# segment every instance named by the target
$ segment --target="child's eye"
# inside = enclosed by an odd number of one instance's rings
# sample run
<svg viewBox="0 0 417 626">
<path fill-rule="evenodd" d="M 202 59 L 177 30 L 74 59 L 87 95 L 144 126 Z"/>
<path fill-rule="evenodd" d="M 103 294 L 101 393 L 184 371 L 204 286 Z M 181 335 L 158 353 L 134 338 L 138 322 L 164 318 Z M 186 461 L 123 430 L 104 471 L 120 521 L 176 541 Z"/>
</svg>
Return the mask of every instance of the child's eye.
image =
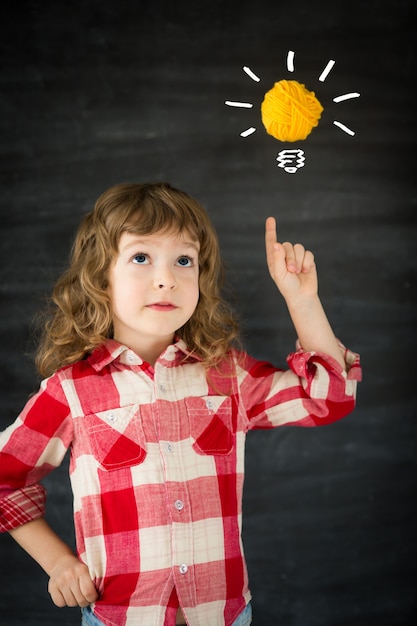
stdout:
<svg viewBox="0 0 417 626">
<path fill-rule="evenodd" d="M 148 262 L 148 258 L 146 254 L 142 253 L 138 253 L 140 254 L 136 254 L 132 259 L 133 263 L 138 264 L 145 264 Z"/>
<path fill-rule="evenodd" d="M 183 267 L 189 267 L 193 265 L 193 259 L 187 256 L 180 256 L 177 262 L 178 264 L 179 265 Z"/>
</svg>

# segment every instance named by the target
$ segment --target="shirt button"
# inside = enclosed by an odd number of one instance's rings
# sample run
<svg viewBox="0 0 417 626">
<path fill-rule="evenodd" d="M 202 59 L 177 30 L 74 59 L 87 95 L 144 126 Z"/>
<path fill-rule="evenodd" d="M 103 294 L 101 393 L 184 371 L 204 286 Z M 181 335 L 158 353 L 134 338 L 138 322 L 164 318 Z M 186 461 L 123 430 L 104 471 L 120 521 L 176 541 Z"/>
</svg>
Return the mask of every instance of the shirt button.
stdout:
<svg viewBox="0 0 417 626">
<path fill-rule="evenodd" d="M 127 358 L 127 359 L 129 363 L 133 363 L 134 359 L 133 355 L 131 354 L 129 354 Z"/>
<path fill-rule="evenodd" d="M 184 504 L 183 501 L 179 500 L 176 500 L 174 504 L 175 508 L 179 511 L 180 511 L 184 508 Z"/>
<path fill-rule="evenodd" d="M 159 389 L 161 392 L 165 392 L 166 390 L 166 388 L 164 384 L 159 384 Z"/>
<path fill-rule="evenodd" d="M 116 421 L 117 419 L 116 415 L 113 413 L 109 413 L 107 417 L 107 420 L 112 423 Z"/>
<path fill-rule="evenodd" d="M 209 400 L 207 400 L 206 403 L 206 407 L 210 410 L 212 410 L 214 405 L 213 406 L 213 401 Z"/>
<path fill-rule="evenodd" d="M 188 566 L 185 564 L 181 564 L 179 568 L 179 570 L 182 575 L 186 574 L 188 570 Z"/>
<path fill-rule="evenodd" d="M 174 448 L 173 444 L 169 443 L 168 443 L 166 447 L 167 451 L 170 453 L 172 453 L 174 449 Z"/>
</svg>

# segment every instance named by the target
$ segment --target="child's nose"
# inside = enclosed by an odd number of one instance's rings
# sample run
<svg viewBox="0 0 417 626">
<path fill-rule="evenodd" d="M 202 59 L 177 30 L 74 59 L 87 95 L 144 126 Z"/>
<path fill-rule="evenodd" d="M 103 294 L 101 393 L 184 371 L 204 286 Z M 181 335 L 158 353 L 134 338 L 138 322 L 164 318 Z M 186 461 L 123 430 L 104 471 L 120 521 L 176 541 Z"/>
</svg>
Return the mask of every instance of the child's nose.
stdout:
<svg viewBox="0 0 417 626">
<path fill-rule="evenodd" d="M 155 275 L 154 284 L 156 288 L 161 289 L 167 289 L 171 290 L 176 287 L 176 283 L 174 275 L 171 269 L 166 267 L 163 267 L 158 270 Z"/>
</svg>

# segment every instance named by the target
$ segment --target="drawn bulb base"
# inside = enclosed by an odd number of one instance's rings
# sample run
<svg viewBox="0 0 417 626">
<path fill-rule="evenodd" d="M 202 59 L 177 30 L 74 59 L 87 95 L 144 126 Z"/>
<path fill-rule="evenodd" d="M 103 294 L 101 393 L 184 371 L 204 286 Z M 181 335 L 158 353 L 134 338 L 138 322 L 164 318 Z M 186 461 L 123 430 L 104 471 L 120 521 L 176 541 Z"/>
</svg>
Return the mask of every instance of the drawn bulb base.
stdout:
<svg viewBox="0 0 417 626">
<path fill-rule="evenodd" d="M 298 169 L 304 166 L 305 162 L 304 151 L 300 149 L 285 149 L 278 153 L 276 160 L 278 161 L 278 167 L 283 168 L 285 172 L 292 174 L 296 173 Z"/>
</svg>

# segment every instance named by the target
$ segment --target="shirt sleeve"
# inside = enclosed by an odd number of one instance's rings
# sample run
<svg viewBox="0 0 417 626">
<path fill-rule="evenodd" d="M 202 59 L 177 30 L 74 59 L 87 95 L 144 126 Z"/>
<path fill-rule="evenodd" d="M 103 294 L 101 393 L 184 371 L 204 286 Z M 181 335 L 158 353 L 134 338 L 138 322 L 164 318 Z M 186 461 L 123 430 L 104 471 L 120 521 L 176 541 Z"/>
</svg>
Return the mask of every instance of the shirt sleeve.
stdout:
<svg viewBox="0 0 417 626">
<path fill-rule="evenodd" d="M 39 481 L 61 463 L 72 440 L 72 421 L 67 401 L 57 377 L 54 376 L 42 382 L 40 389 L 28 402 L 14 423 L 0 433 L 0 532 L 4 532 L 28 522 L 44 516 L 46 491 Z"/>
<path fill-rule="evenodd" d="M 247 420 L 247 429 L 271 428 L 286 425 L 294 425 L 306 427 L 324 425 L 337 421 L 353 411 L 356 401 L 357 382 L 361 380 L 361 369 L 359 355 L 350 351 L 339 341 L 339 345 L 346 363 L 346 372 L 335 359 L 323 353 L 304 351 L 297 341 L 296 351 L 287 356 L 289 369 L 284 371 L 265 361 L 258 361 L 245 354 L 240 371 L 240 390 L 241 398 L 246 410 Z"/>
</svg>

